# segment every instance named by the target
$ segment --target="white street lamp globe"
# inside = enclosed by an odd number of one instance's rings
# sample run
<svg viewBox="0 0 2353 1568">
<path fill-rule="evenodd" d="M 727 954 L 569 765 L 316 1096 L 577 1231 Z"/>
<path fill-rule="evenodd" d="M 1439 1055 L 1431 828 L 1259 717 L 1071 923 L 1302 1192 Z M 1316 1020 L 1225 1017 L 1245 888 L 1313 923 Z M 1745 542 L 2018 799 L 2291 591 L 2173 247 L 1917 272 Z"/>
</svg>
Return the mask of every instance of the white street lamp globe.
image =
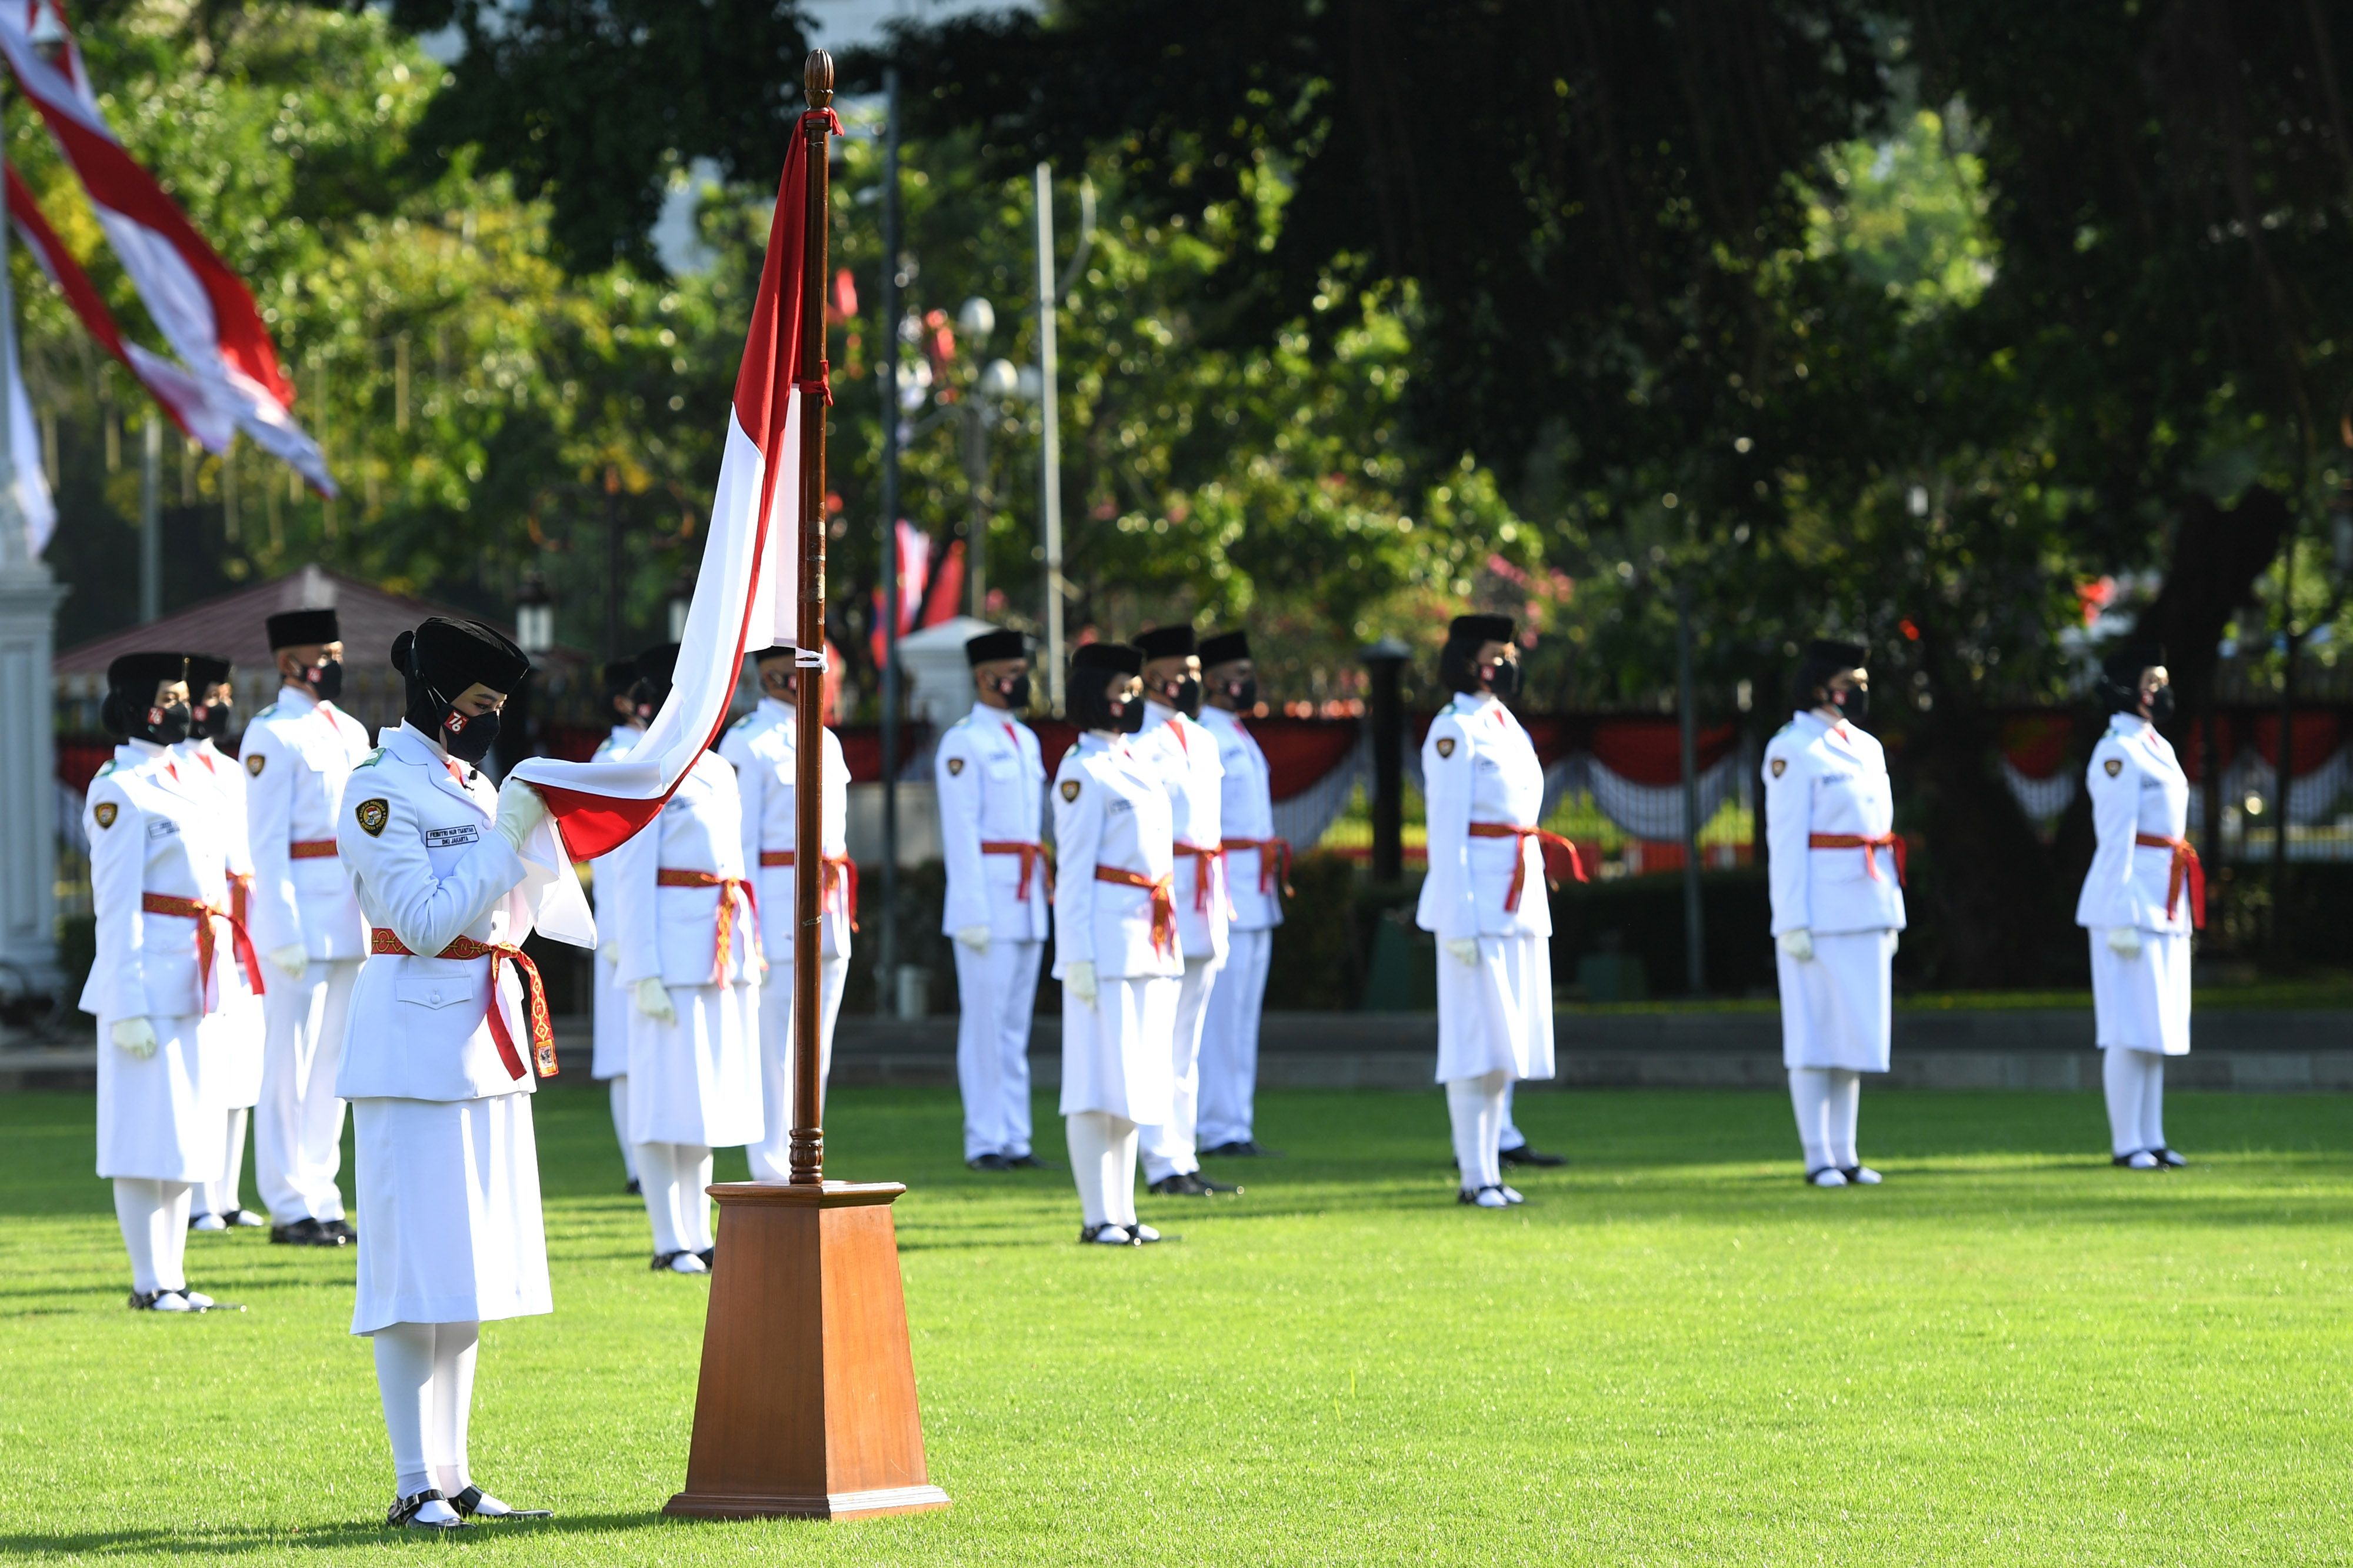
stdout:
<svg viewBox="0 0 2353 1568">
<path fill-rule="evenodd" d="M 996 322 L 994 308 L 987 299 L 976 296 L 966 300 L 959 309 L 957 323 L 959 332 L 976 347 L 993 333 Z"/>
<path fill-rule="evenodd" d="M 1003 400 L 1011 396 L 1018 391 L 1019 384 L 1018 373 L 1008 360 L 998 358 L 989 362 L 981 374 L 978 388 L 984 395 L 993 400 Z"/>
</svg>

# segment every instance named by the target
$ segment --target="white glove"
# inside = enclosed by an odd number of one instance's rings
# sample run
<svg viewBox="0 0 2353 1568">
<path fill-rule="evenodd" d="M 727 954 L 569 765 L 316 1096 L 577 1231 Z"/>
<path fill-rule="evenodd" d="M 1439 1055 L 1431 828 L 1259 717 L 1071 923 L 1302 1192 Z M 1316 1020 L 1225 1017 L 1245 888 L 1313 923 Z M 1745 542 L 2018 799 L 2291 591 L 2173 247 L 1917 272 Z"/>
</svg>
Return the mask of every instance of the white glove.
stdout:
<svg viewBox="0 0 2353 1568">
<path fill-rule="evenodd" d="M 147 1017 L 138 1016 L 116 1020 L 110 1028 L 112 1043 L 133 1057 L 142 1059 L 153 1058 L 158 1047 L 158 1038 Z"/>
<path fill-rule="evenodd" d="M 1477 967 L 1482 960 L 1478 942 L 1475 938 L 1448 939 L 1442 943 L 1449 954 L 1468 967 Z"/>
<path fill-rule="evenodd" d="M 2141 954 L 2143 943 L 2140 932 L 2135 926 L 2108 927 L 2105 938 L 2107 945 L 2112 952 L 2127 960 L 2136 959 Z"/>
<path fill-rule="evenodd" d="M 616 943 L 610 943 L 599 950 L 599 953 L 606 963 L 617 968 L 621 955 L 619 945 Z"/>
<path fill-rule="evenodd" d="M 299 943 L 293 943 L 273 950 L 266 955 L 269 963 L 290 977 L 296 980 L 301 979 L 307 969 L 308 959 L 305 945 Z"/>
<path fill-rule="evenodd" d="M 1782 933 L 1778 941 L 1781 951 L 1798 962 L 1810 962 L 1814 956 L 1814 942 L 1809 928 L 1797 928 Z"/>
<path fill-rule="evenodd" d="M 675 1024 L 678 1016 L 668 992 L 658 976 L 647 976 L 637 983 L 633 994 L 633 1003 L 640 1013 L 651 1019 L 665 1024 Z"/>
<path fill-rule="evenodd" d="M 976 924 L 958 929 L 954 934 L 954 940 L 983 956 L 988 952 L 992 934 L 991 927 L 986 924 Z"/>
<path fill-rule="evenodd" d="M 524 841 L 547 815 L 546 804 L 534 788 L 520 780 L 510 778 L 500 786 L 494 826 L 518 853 Z"/>
<path fill-rule="evenodd" d="M 1095 966 L 1091 961 L 1079 961 L 1071 964 L 1065 976 L 1065 985 L 1070 994 L 1092 1006 L 1097 999 L 1099 988 Z"/>
</svg>

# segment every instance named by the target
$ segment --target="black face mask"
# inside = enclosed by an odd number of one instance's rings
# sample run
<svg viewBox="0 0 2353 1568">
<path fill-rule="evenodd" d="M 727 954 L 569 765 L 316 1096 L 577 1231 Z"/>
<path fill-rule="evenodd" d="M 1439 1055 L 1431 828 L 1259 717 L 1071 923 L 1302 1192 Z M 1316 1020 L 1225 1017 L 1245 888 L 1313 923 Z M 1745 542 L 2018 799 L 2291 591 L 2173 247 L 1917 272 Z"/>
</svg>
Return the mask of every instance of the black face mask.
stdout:
<svg viewBox="0 0 2353 1568">
<path fill-rule="evenodd" d="M 1201 710 L 1203 697 L 1202 681 L 1198 677 L 1187 676 L 1176 682 L 1174 692 L 1166 698 L 1172 707 L 1187 718 L 1198 719 Z"/>
<path fill-rule="evenodd" d="M 1110 729 L 1117 733 L 1132 735 L 1142 732 L 1145 716 L 1145 703 L 1140 696 L 1112 703 Z"/>
<path fill-rule="evenodd" d="M 473 716 L 461 715 L 452 710 L 447 713 L 438 738 L 449 755 L 469 763 L 479 764 L 494 744 L 501 728 L 501 715 L 494 710 Z"/>
<path fill-rule="evenodd" d="M 190 735 L 191 713 L 187 703 L 176 702 L 162 708 L 151 706 L 145 710 L 146 723 L 141 737 L 164 746 L 177 745 Z"/>
<path fill-rule="evenodd" d="M 1500 699 L 1508 699 L 1517 694 L 1520 689 L 1520 668 L 1516 661 L 1502 661 L 1485 670 L 1489 692 Z"/>
<path fill-rule="evenodd" d="M 2159 688 L 2145 704 L 2148 718 L 2154 723 L 2164 724 L 2172 721 L 2176 711 L 2175 695 L 2172 688 L 2168 685 Z"/>
<path fill-rule="evenodd" d="M 1027 710 L 1032 699 L 1031 677 L 1025 673 L 997 682 L 997 690 L 1009 710 Z"/>
<path fill-rule="evenodd" d="M 315 668 L 310 682 L 320 700 L 330 701 L 338 699 L 343 689 L 343 668 L 341 659 L 323 659 Z"/>
<path fill-rule="evenodd" d="M 1226 688 L 1226 697 L 1236 711 L 1246 712 L 1254 710 L 1258 700 L 1258 685 L 1254 677 L 1229 682 Z"/>
<path fill-rule="evenodd" d="M 188 732 L 191 737 L 200 739 L 218 739 L 227 734 L 232 705 L 225 700 L 208 705 L 199 712 L 192 712 Z"/>
<path fill-rule="evenodd" d="M 1870 707 L 1868 688 L 1857 687 L 1830 693 L 1831 704 L 1839 710 L 1845 720 L 1859 723 L 1867 718 Z"/>
</svg>

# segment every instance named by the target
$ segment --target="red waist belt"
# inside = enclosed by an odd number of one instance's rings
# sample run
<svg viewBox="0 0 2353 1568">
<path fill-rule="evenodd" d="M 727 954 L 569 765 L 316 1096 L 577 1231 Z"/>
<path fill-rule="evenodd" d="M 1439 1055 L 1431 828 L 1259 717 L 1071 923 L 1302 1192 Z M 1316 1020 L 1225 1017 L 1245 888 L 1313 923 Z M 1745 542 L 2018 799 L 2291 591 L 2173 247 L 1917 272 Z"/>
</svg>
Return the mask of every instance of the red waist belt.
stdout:
<svg viewBox="0 0 2353 1568">
<path fill-rule="evenodd" d="M 195 920 L 202 1011 L 207 1014 L 216 1009 L 217 994 L 213 976 L 217 943 L 213 923 L 217 921 L 230 923 L 235 954 L 253 995 L 265 994 L 257 956 L 245 923 L 238 915 L 196 900 L 156 893 L 144 893 L 142 899 L 142 911 Z M 233 905 L 242 902 L 232 892 Z"/>
<path fill-rule="evenodd" d="M 1209 909 L 1210 891 L 1224 857 L 1223 845 L 1205 847 L 1176 840 L 1171 847 L 1175 856 L 1193 858 L 1196 864 L 1196 883 L 1195 904 L 1197 913 L 1206 916 Z"/>
<path fill-rule="evenodd" d="M 1863 849 L 1866 853 L 1866 872 L 1871 879 L 1881 880 L 1875 856 L 1880 848 L 1892 848 L 1900 884 L 1909 886 L 1906 875 L 1905 842 L 1901 836 L 1892 833 L 1879 835 L 1846 834 L 1811 834 L 1808 844 L 1811 849 Z"/>
<path fill-rule="evenodd" d="M 712 984 L 724 985 L 732 954 L 736 910 L 736 896 L 739 891 L 754 916 L 751 926 L 754 959 L 761 958 L 758 935 L 756 895 L 749 880 L 720 877 L 714 873 L 693 869 L 662 868 L 657 872 L 657 886 L 677 888 L 708 888 L 721 889 L 717 908 Z"/>
<path fill-rule="evenodd" d="M 525 1078 L 525 1068 L 503 1015 L 498 983 L 501 963 L 514 962 L 523 984 L 533 1058 L 539 1077 L 553 1078 L 558 1071 L 552 1023 L 541 974 L 533 961 L 516 945 L 489 943 L 461 935 L 434 956 L 454 960 L 491 959 L 491 993 L 486 1016 L 501 1062 L 514 1080 Z M 371 933 L 371 953 L 386 956 L 416 956 L 388 927 L 375 927 Z"/>
<path fill-rule="evenodd" d="M 1517 910 L 1525 882 L 1525 840 L 1536 839 L 1540 851 L 1552 847 L 1567 852 L 1572 875 L 1579 883 L 1589 880 L 1573 843 L 1566 837 L 1537 827 L 1493 823 L 1471 822 L 1468 831 L 1471 837 L 1514 838 L 1521 841 L 1514 876 L 1504 904 L 1506 911 Z M 1547 887 L 1558 886 L 1546 867 Z"/>
<path fill-rule="evenodd" d="M 821 906 L 828 910 L 836 907 L 836 895 L 846 881 L 848 896 L 848 912 L 852 931 L 858 931 L 858 875 L 855 862 L 847 855 L 822 857 Z M 792 868 L 797 862 L 793 850 L 761 851 L 758 863 L 764 868 Z"/>
<path fill-rule="evenodd" d="M 2205 925 L 2205 886 L 2201 863 L 2189 839 L 2143 833 L 2136 835 L 2135 845 L 2171 850 L 2167 906 L 2168 919 L 2174 918 L 2185 880 L 2189 888 L 2193 926 L 2202 930 Z"/>
<path fill-rule="evenodd" d="M 289 847 L 290 858 L 298 860 L 304 859 L 334 858 L 339 853 L 337 843 L 334 839 L 292 841 Z"/>
<path fill-rule="evenodd" d="M 1239 849 L 1255 849 L 1260 855 L 1259 890 L 1261 895 L 1269 893 L 1280 859 L 1280 885 L 1284 897 L 1295 896 L 1289 880 L 1293 848 L 1286 839 L 1276 837 L 1260 839 L 1228 837 L 1221 840 L 1222 847 L 1229 853 Z"/>
<path fill-rule="evenodd" d="M 982 855 L 1018 855 L 1019 858 L 1019 873 L 1017 898 L 1022 901 L 1029 900 L 1034 867 L 1044 858 L 1042 845 L 1025 841 L 982 841 L 979 846 Z M 1052 865 L 1048 861 L 1045 869 L 1045 890 L 1050 899 L 1053 891 Z"/>
<path fill-rule="evenodd" d="M 1093 874 L 1098 881 L 1145 889 L 1151 894 L 1152 925 L 1152 944 L 1155 953 L 1175 954 L 1176 941 L 1173 876 L 1166 875 L 1155 879 L 1137 871 L 1097 864 Z"/>
</svg>

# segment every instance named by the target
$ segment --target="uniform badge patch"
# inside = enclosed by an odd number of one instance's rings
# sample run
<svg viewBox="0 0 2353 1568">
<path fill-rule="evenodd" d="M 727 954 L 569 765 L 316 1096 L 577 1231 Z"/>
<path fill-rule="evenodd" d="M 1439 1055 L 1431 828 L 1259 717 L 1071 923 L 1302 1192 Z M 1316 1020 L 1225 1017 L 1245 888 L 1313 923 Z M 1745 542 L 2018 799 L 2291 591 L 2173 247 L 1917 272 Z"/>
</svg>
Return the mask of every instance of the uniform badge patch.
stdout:
<svg viewBox="0 0 2353 1568">
<path fill-rule="evenodd" d="M 1436 749 L 1441 759 L 1451 757 L 1455 750 L 1456 742 L 1452 738 L 1440 738 L 1436 743 Z"/>
<path fill-rule="evenodd" d="M 953 757 L 947 760 L 947 767 L 951 776 L 959 776 L 964 768 L 965 764 L 965 759 L 958 757 Z"/>
<path fill-rule="evenodd" d="M 381 796 L 361 802 L 355 808 L 355 819 L 364 831 L 372 837 L 380 836 L 387 823 L 389 815 L 388 801 Z"/>
<path fill-rule="evenodd" d="M 2123 764 L 2121 759 L 2112 758 L 2104 763 L 2103 766 L 2107 775 L 2113 778 L 2120 773 Z"/>
<path fill-rule="evenodd" d="M 245 759 L 245 767 L 249 775 L 258 778 L 264 770 L 266 763 L 266 754 L 255 753 Z"/>
<path fill-rule="evenodd" d="M 118 804 L 111 802 L 100 802 L 93 807 L 94 819 L 101 829 L 111 828 L 116 820 L 119 813 Z"/>
<path fill-rule="evenodd" d="M 1062 797 L 1066 802 L 1075 802 L 1081 792 L 1081 782 L 1076 779 L 1069 779 L 1062 782 L 1060 787 Z"/>
<path fill-rule="evenodd" d="M 1778 779 L 1784 775 L 1788 767 L 1787 760 L 1782 758 L 1775 758 L 1770 761 L 1770 772 L 1773 777 Z"/>
</svg>

